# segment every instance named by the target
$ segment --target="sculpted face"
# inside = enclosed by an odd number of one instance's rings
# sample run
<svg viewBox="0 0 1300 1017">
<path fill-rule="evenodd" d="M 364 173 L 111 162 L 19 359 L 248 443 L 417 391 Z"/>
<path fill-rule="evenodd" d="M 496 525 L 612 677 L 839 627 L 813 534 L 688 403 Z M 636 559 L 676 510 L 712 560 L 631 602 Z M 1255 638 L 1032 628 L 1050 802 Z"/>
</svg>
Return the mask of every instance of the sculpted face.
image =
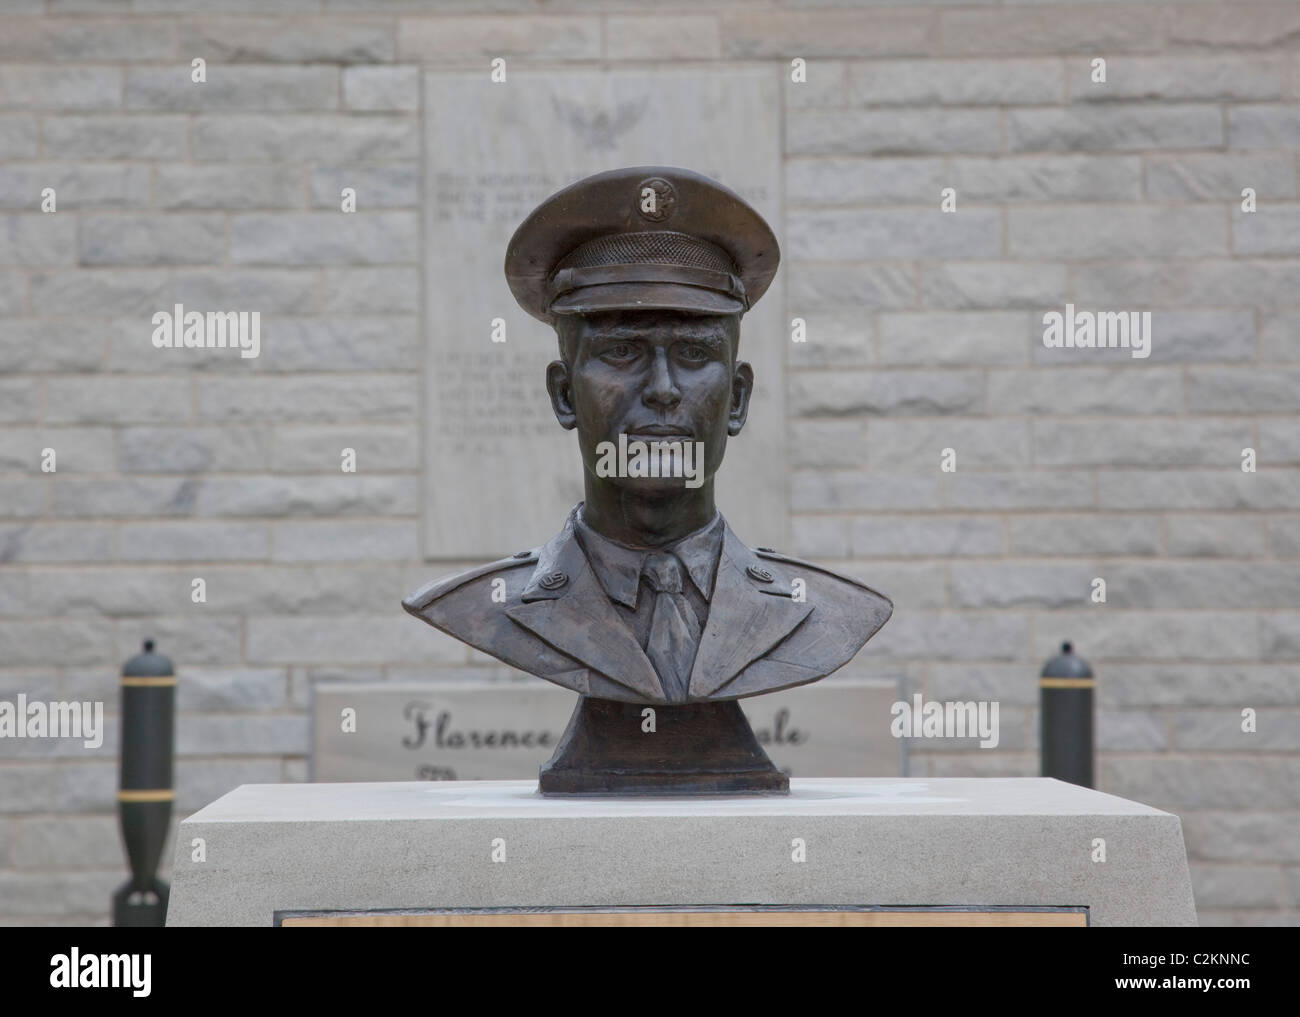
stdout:
<svg viewBox="0 0 1300 1017">
<path fill-rule="evenodd" d="M 739 329 L 738 316 L 695 315 L 668 311 L 612 311 L 599 314 L 560 318 L 557 328 L 564 360 L 549 364 L 546 381 L 558 421 L 567 429 L 577 429 L 584 468 L 595 477 L 604 442 L 618 444 L 621 433 L 630 442 L 689 441 L 702 442 L 702 478 L 706 484 L 722 463 L 727 437 L 738 434 L 744 425 L 754 378 L 751 365 L 736 360 Z M 688 485 L 679 477 L 602 477 L 600 481 L 650 496 L 682 491 Z"/>
</svg>

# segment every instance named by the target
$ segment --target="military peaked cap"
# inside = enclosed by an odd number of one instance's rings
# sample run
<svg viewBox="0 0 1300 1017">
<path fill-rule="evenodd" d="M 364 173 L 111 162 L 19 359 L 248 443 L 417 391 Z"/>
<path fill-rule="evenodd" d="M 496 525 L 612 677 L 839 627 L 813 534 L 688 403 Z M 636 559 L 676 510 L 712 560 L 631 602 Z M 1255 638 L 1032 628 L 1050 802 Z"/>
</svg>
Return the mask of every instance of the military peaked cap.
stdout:
<svg viewBox="0 0 1300 1017">
<path fill-rule="evenodd" d="M 553 324 L 557 316 L 623 309 L 664 309 L 706 314 L 744 314 L 769 287 L 781 257 L 775 236 L 763 217 L 733 191 L 698 173 L 673 167 L 643 166 L 612 170 L 579 180 L 548 198 L 522 222 L 508 245 L 504 272 L 517 302 L 534 317 Z"/>
</svg>

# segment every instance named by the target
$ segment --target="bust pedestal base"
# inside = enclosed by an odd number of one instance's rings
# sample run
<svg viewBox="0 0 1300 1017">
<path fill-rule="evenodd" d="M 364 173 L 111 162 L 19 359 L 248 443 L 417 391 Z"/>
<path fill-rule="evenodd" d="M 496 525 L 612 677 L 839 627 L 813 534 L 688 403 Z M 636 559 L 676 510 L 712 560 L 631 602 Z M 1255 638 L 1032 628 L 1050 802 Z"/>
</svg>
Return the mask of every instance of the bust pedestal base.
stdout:
<svg viewBox="0 0 1300 1017">
<path fill-rule="evenodd" d="M 757 740 L 737 700 L 676 705 L 656 706 L 581 697 L 552 758 L 539 769 L 539 789 L 543 795 L 681 795 L 788 794 L 790 778 L 773 764 Z"/>
</svg>

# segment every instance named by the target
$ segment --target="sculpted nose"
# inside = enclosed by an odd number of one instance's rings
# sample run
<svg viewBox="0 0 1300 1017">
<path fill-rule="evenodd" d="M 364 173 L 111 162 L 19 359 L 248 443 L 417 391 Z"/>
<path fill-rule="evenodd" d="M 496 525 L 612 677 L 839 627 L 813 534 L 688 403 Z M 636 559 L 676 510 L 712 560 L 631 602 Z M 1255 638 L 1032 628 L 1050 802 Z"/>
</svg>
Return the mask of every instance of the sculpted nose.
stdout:
<svg viewBox="0 0 1300 1017">
<path fill-rule="evenodd" d="M 676 384 L 669 366 L 666 351 L 661 347 L 655 350 L 650 376 L 643 391 L 642 399 L 645 404 L 660 409 L 668 409 L 676 406 L 681 401 L 681 393 Z"/>
</svg>

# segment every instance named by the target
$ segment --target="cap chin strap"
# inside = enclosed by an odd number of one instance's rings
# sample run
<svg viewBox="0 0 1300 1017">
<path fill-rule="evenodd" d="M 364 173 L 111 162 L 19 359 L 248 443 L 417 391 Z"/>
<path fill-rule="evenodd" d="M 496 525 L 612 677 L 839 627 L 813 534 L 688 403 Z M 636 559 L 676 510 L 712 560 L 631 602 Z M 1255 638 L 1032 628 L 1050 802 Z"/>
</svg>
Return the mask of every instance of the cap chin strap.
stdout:
<svg viewBox="0 0 1300 1017">
<path fill-rule="evenodd" d="M 748 311 L 749 305 L 742 282 L 735 274 L 697 267 L 639 263 L 567 268 L 557 271 L 549 282 L 550 298 L 548 305 L 564 294 L 583 287 L 620 283 L 673 283 L 711 290 L 739 300 Z"/>
</svg>

